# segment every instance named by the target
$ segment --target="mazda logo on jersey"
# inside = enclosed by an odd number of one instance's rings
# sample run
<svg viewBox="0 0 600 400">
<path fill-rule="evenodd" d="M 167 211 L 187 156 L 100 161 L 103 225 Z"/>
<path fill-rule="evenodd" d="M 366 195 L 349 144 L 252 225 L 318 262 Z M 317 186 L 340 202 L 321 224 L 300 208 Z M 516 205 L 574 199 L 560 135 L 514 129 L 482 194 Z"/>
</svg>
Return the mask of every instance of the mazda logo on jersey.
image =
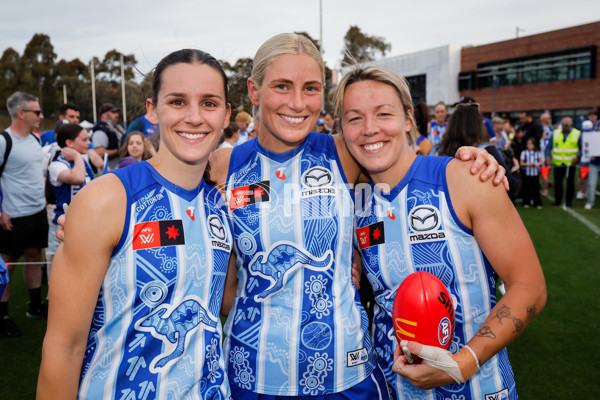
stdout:
<svg viewBox="0 0 600 400">
<path fill-rule="evenodd" d="M 215 215 L 208 216 L 208 225 L 211 235 L 215 238 L 219 240 L 226 240 L 226 232 L 222 222 L 219 217 Z"/>
<path fill-rule="evenodd" d="M 185 238 L 182 220 L 164 220 L 162 221 L 149 221 L 136 224 L 134 228 L 133 241 L 132 245 L 134 250 L 136 250 L 185 244 Z"/>
<path fill-rule="evenodd" d="M 233 210 L 244 207 L 248 205 L 263 202 L 268 202 L 270 199 L 270 181 L 266 180 L 248 185 L 234 188 L 231 192 L 231 196 L 229 202 L 229 208 Z"/>
<path fill-rule="evenodd" d="M 432 206 L 426 205 L 422 205 L 416 207 L 412 209 L 408 216 L 408 220 L 411 230 L 415 232 L 421 232 L 425 231 L 434 230 L 438 228 L 441 221 L 438 209 Z"/>
<path fill-rule="evenodd" d="M 304 172 L 302 176 L 302 183 L 305 187 L 312 188 L 320 187 L 331 184 L 333 181 L 333 174 L 328 169 L 321 167 L 313 167 Z"/>
</svg>

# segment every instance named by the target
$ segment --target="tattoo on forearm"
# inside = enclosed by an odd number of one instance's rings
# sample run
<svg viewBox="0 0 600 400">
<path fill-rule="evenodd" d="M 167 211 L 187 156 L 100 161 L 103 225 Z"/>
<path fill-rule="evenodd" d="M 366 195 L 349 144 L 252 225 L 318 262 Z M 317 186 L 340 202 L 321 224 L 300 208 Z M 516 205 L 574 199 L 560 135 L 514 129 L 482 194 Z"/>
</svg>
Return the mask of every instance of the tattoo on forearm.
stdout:
<svg viewBox="0 0 600 400">
<path fill-rule="evenodd" d="M 518 335 L 524 330 L 525 326 L 529 324 L 534 317 L 535 319 L 536 311 L 535 306 L 531 306 L 527 308 L 527 319 L 525 323 L 517 317 L 512 316 L 511 308 L 505 304 L 501 304 L 492 317 L 492 319 L 497 319 L 501 325 L 504 319 L 512 320 L 515 328 L 511 333 Z"/>
<path fill-rule="evenodd" d="M 485 337 L 488 338 L 495 339 L 496 337 L 495 333 L 492 331 L 490 327 L 486 325 L 487 326 L 482 326 L 478 331 L 475 336 Z"/>
<path fill-rule="evenodd" d="M 515 328 L 515 330 L 511 333 L 518 335 L 522 332 L 525 326 L 525 324 L 519 319 L 515 317 L 513 318 L 512 318 Z"/>
<path fill-rule="evenodd" d="M 502 306 L 501 304 L 499 308 L 496 312 L 492 319 L 498 319 L 499 323 L 502 324 L 502 320 L 506 318 L 511 319 L 512 319 L 511 312 L 511 308 L 504 304 Z"/>
</svg>

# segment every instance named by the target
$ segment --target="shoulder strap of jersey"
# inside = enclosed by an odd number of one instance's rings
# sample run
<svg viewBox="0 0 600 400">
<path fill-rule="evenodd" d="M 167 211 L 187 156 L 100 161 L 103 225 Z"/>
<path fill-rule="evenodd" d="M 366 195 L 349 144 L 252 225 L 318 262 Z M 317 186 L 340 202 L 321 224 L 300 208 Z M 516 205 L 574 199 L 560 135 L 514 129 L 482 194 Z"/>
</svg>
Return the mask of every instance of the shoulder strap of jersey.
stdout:
<svg viewBox="0 0 600 400">
<path fill-rule="evenodd" d="M 9 155 L 12 148 L 12 140 L 8 132 L 4 131 L 0 133 L 1 136 L 3 136 L 6 142 L 6 146 L 4 154 L 3 162 L 0 166 L 0 177 L 2 174 L 4 169 L 7 162 L 7 159 Z"/>
</svg>

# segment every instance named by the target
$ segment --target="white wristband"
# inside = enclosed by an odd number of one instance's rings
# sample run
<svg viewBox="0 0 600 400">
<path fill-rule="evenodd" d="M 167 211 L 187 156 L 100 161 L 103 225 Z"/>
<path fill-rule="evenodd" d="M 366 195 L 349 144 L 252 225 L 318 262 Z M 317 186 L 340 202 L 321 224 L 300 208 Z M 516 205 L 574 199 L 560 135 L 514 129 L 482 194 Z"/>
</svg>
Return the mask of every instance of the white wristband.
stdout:
<svg viewBox="0 0 600 400">
<path fill-rule="evenodd" d="M 467 344 L 463 347 L 465 348 L 472 354 L 475 359 L 477 368 L 478 371 L 480 368 L 480 366 L 478 358 L 476 354 L 472 348 Z"/>
</svg>

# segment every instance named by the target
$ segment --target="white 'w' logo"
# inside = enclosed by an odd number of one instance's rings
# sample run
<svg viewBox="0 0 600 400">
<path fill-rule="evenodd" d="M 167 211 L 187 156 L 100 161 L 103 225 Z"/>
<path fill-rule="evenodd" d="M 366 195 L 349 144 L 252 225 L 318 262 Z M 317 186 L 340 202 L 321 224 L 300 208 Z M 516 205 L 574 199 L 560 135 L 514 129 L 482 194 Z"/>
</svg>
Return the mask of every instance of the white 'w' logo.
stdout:
<svg viewBox="0 0 600 400">
<path fill-rule="evenodd" d="M 140 237 L 142 244 L 146 244 L 151 243 L 154 239 L 154 233 L 148 235 L 144 235 L 140 234 Z"/>
</svg>

